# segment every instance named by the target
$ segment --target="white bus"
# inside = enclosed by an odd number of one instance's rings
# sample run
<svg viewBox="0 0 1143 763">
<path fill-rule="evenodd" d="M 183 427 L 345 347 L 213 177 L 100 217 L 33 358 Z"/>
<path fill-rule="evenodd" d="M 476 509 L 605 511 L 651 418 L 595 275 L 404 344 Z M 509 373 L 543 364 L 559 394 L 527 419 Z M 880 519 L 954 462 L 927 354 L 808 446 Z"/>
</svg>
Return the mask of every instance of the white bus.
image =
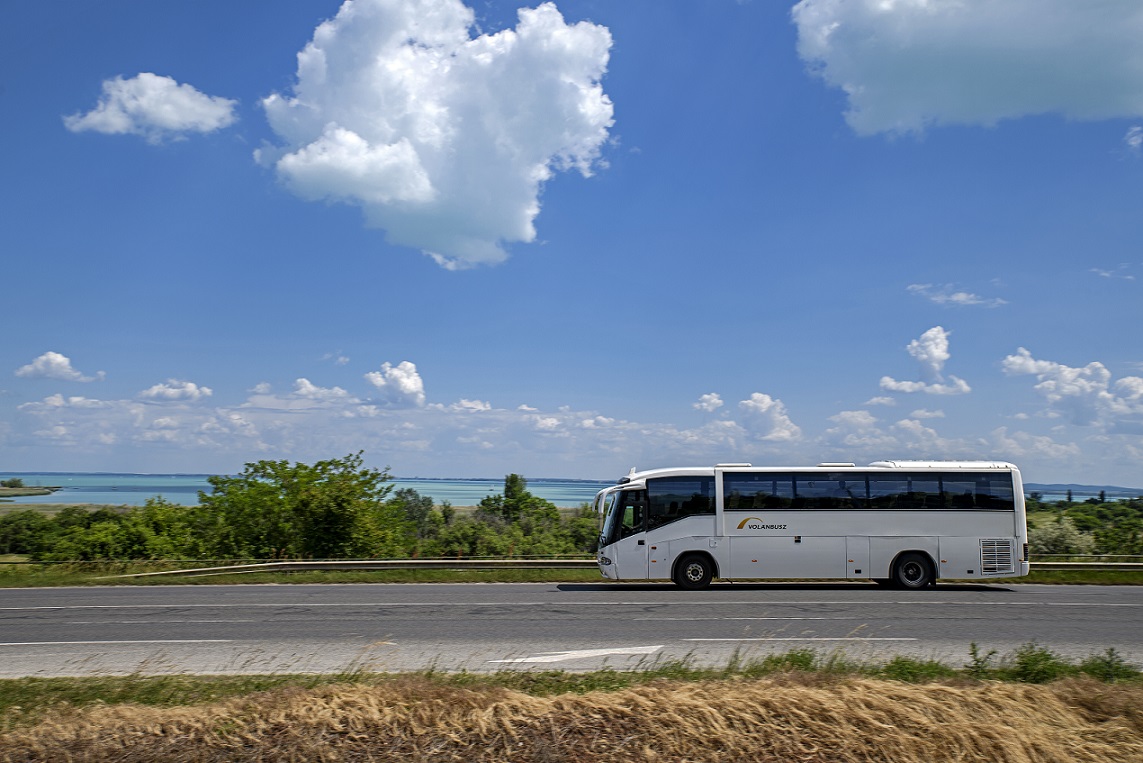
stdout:
<svg viewBox="0 0 1143 763">
<path fill-rule="evenodd" d="M 1026 520 L 1021 474 L 1015 465 L 1001 462 L 879 461 L 862 468 L 850 463 L 827 463 L 812 467 L 754 467 L 749 464 L 720 464 L 713 467 L 664 469 L 632 473 L 596 495 L 595 507 L 601 516 L 601 534 L 597 559 L 602 576 L 612 580 L 671 580 L 685 589 L 703 589 L 715 578 L 728 581 L 768 579 L 868 579 L 884 584 L 919 590 L 941 579 L 983 579 L 1026 575 L 1029 571 Z"/>
</svg>

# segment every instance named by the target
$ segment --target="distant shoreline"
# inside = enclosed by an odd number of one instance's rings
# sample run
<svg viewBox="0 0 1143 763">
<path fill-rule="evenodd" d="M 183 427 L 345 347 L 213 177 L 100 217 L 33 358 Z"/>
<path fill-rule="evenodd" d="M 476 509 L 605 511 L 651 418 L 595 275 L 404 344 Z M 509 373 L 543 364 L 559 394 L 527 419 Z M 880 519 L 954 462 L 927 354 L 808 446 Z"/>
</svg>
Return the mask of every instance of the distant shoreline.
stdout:
<svg viewBox="0 0 1143 763">
<path fill-rule="evenodd" d="M 50 495 L 61 488 L 58 486 L 33 486 L 31 487 L 0 487 L 0 498 L 8 498 Z"/>
</svg>

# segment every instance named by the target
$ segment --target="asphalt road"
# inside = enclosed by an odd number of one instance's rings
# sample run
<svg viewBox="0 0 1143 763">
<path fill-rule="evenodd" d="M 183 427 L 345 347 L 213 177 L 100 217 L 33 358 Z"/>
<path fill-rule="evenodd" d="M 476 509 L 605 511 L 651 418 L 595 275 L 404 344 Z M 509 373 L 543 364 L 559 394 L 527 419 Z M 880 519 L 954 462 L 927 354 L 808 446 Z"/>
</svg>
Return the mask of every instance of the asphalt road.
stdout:
<svg viewBox="0 0 1143 763">
<path fill-rule="evenodd" d="M 1113 647 L 1133 664 L 1143 664 L 1143 587 L 943 585 L 920 592 L 890 590 L 856 583 L 716 585 L 705 591 L 689 592 L 666 585 L 600 584 L 495 584 L 269 585 L 0 589 L 0 677 L 140 673 L 333 672 L 352 669 L 407 670 L 431 667 L 466 670 L 627 668 L 660 660 L 687 657 L 699 664 L 725 664 L 735 652 L 744 657 L 807 647 L 826 654 L 840 649 L 852 658 L 883 660 L 895 654 L 937 659 L 959 666 L 967 661 L 970 641 L 1003 654 L 1033 640 L 1063 655 L 1081 658 Z"/>
</svg>

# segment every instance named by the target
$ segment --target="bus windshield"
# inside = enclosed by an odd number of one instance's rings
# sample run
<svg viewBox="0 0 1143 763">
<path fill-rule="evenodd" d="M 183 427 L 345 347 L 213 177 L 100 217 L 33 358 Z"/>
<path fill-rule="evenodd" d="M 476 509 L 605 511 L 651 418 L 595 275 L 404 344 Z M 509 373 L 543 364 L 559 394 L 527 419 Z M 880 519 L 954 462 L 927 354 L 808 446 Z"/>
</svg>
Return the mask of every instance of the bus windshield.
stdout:
<svg viewBox="0 0 1143 763">
<path fill-rule="evenodd" d="M 643 530 L 646 510 L 646 491 L 642 489 L 610 493 L 605 500 L 605 506 L 610 498 L 612 502 L 609 507 L 601 536 L 601 546 L 611 543 Z"/>
</svg>

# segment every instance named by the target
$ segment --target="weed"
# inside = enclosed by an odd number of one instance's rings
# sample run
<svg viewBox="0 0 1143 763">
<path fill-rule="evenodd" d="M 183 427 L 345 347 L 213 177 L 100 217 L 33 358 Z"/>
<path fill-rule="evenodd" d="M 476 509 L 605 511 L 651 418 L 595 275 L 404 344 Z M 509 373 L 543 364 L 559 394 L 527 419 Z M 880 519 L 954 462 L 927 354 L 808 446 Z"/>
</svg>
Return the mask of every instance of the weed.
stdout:
<svg viewBox="0 0 1143 763">
<path fill-rule="evenodd" d="M 902 656 L 896 656 L 878 670 L 876 674 L 881 677 L 911 683 L 926 683 L 954 677 L 958 674 L 956 670 L 940 662 L 929 660 L 919 660 Z"/>
<path fill-rule="evenodd" d="M 796 671 L 809 672 L 815 670 L 819 659 L 815 650 L 806 648 L 792 650 L 784 653 L 767 655 L 748 669 L 753 668 L 754 674 L 761 674 L 788 671 Z"/>
<path fill-rule="evenodd" d="M 1005 678 L 1024 683 L 1042 684 L 1077 674 L 1077 668 L 1047 649 L 1033 641 L 1023 645 L 1016 650 L 1011 665 L 999 671 Z"/>
<path fill-rule="evenodd" d="M 1079 665 L 1079 671 L 1106 683 L 1114 683 L 1118 681 L 1131 680 L 1140 678 L 1141 674 L 1138 669 L 1128 664 L 1115 648 L 1109 648 L 1102 654 L 1094 654 L 1082 661 Z"/>
<path fill-rule="evenodd" d="M 975 642 L 971 642 L 969 647 L 970 661 L 964 665 L 965 670 L 970 677 L 978 679 L 982 679 L 987 677 L 992 672 L 991 661 L 997 654 L 997 650 L 993 649 L 981 656 L 978 646 Z"/>
</svg>

